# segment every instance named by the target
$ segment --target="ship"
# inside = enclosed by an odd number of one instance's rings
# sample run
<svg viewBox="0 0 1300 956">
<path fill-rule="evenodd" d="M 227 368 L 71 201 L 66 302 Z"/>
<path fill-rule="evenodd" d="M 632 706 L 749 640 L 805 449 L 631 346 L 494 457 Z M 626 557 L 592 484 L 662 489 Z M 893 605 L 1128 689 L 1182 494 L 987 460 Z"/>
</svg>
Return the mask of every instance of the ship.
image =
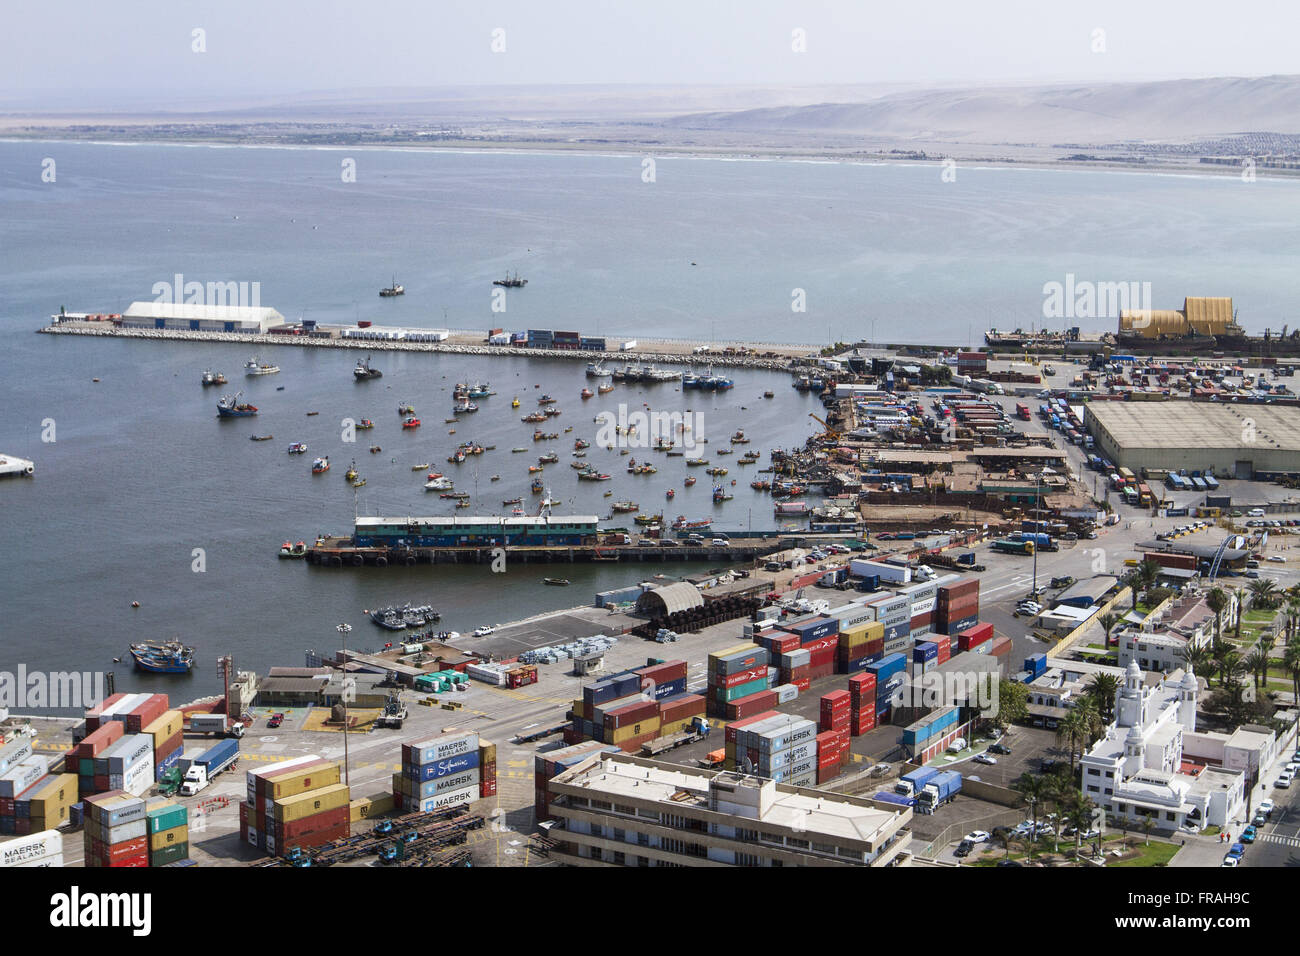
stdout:
<svg viewBox="0 0 1300 956">
<path fill-rule="evenodd" d="M 535 478 L 532 482 L 530 488 L 531 493 L 536 494 L 540 494 L 544 491 L 544 486 L 541 478 Z"/>
<path fill-rule="evenodd" d="M 521 279 L 516 272 L 513 276 L 508 273 L 505 278 L 501 279 L 493 280 L 492 285 L 509 288 L 521 288 L 527 285 L 528 279 Z"/>
<path fill-rule="evenodd" d="M 611 506 L 613 513 L 627 513 L 639 511 L 639 505 L 632 501 L 625 500 L 614 502 Z"/>
<path fill-rule="evenodd" d="M 391 285 L 380 290 L 379 297 L 394 297 L 404 295 L 404 287 L 396 283 L 394 275 Z"/>
<path fill-rule="evenodd" d="M 304 454 L 307 450 L 307 444 L 300 442 L 294 442 L 289 445 L 287 451 L 288 454 Z"/>
<path fill-rule="evenodd" d="M 163 643 L 144 642 L 131 644 L 128 648 L 136 669 L 150 673 L 179 674 L 189 673 L 194 665 L 193 648 L 176 641 Z"/>
<path fill-rule="evenodd" d="M 491 390 L 490 385 L 481 384 L 476 382 L 467 392 L 467 397 L 471 399 L 489 397 L 497 393 Z"/>
<path fill-rule="evenodd" d="M 673 530 L 685 530 L 689 531 L 704 530 L 711 528 L 712 523 L 712 519 L 687 520 L 684 516 L 679 516 L 674 522 L 672 526 Z"/>
<path fill-rule="evenodd" d="M 330 466 L 329 460 L 327 456 L 315 458 L 311 469 L 313 474 L 321 474 L 329 470 Z"/>
<path fill-rule="evenodd" d="M 612 476 L 606 473 L 603 473 L 593 468 L 589 468 L 580 472 L 577 476 L 579 480 L 594 481 L 606 481 L 611 480 Z"/>
<path fill-rule="evenodd" d="M 244 366 L 245 371 L 247 376 L 257 376 L 278 373 L 280 370 L 278 366 L 260 363 L 255 355 Z"/>
<path fill-rule="evenodd" d="M 610 376 L 610 372 L 604 368 L 600 362 L 592 362 L 587 364 L 586 369 L 586 376 L 589 378 L 602 378 Z"/>
<path fill-rule="evenodd" d="M 383 376 L 381 371 L 370 366 L 370 357 L 368 356 L 359 361 L 354 369 L 354 378 L 358 381 L 381 378 Z"/>
<path fill-rule="evenodd" d="M 412 429 L 420 427 L 421 423 L 419 419 L 414 417 L 407 417 L 402 423 L 401 427 L 404 429 Z"/>
<path fill-rule="evenodd" d="M 280 559 L 294 559 L 305 558 L 307 550 L 305 544 L 302 540 L 292 545 L 289 541 L 285 541 L 280 548 L 279 555 Z"/>
<path fill-rule="evenodd" d="M 639 514 L 633 519 L 636 524 L 641 525 L 650 525 L 662 522 L 662 513 L 652 515 L 648 514 Z"/>
<path fill-rule="evenodd" d="M 431 477 L 426 483 L 424 487 L 426 491 L 448 491 L 453 490 L 454 484 L 451 480 L 443 476 Z"/>
<path fill-rule="evenodd" d="M 453 413 L 471 413 L 479 410 L 479 406 L 475 403 L 467 400 L 463 400 L 454 406 Z"/>
<path fill-rule="evenodd" d="M 713 367 L 709 366 L 702 375 L 688 374 L 682 378 L 683 389 L 694 389 L 714 391 L 731 389 L 734 383 L 728 378 L 715 374 Z"/>
<path fill-rule="evenodd" d="M 203 386 L 221 385 L 227 384 L 227 380 L 224 374 L 207 369 L 203 374 L 201 378 L 201 382 Z"/>
<path fill-rule="evenodd" d="M 237 417 L 250 417 L 258 413 L 257 407 L 239 400 L 242 393 L 237 393 L 232 396 L 228 395 L 221 398 L 217 404 L 218 416 L 224 418 Z"/>
<path fill-rule="evenodd" d="M 599 385 L 597 390 L 599 394 L 606 394 L 614 390 L 613 384 L 603 384 Z"/>
</svg>

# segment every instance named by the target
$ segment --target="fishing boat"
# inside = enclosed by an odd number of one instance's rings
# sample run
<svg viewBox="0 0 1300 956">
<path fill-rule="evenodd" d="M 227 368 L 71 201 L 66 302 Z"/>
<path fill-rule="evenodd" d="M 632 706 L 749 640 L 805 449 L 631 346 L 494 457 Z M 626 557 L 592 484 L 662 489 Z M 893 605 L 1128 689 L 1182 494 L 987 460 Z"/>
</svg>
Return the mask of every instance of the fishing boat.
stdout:
<svg viewBox="0 0 1300 956">
<path fill-rule="evenodd" d="M 512 408 L 516 408 L 520 407 L 520 401 L 517 396 L 512 399 L 511 406 Z"/>
<path fill-rule="evenodd" d="M 713 490 L 713 502 L 718 503 L 733 499 L 734 496 L 728 492 L 721 486 L 715 486 Z"/>
<path fill-rule="evenodd" d="M 497 394 L 491 390 L 489 385 L 476 382 L 473 386 L 469 388 L 467 394 L 469 398 L 483 398 Z"/>
<path fill-rule="evenodd" d="M 520 421 L 527 423 L 537 423 L 545 421 L 547 416 L 542 412 L 538 411 L 522 417 Z"/>
<path fill-rule="evenodd" d="M 735 450 L 728 448 L 720 448 L 715 452 L 720 456 L 733 454 Z"/>
<path fill-rule="evenodd" d="M 521 288 L 527 285 L 528 279 L 521 279 L 516 272 L 513 276 L 508 273 L 505 278 L 501 279 L 493 280 L 492 285 L 509 288 Z"/>
<path fill-rule="evenodd" d="M 611 475 L 600 472 L 593 468 L 581 472 L 577 475 L 579 480 L 594 481 L 608 481 L 612 479 Z"/>
<path fill-rule="evenodd" d="M 738 430 L 732 435 L 730 440 L 732 444 L 746 444 L 750 442 L 750 440 L 745 434 L 743 430 Z"/>
<path fill-rule="evenodd" d="M 370 366 L 370 357 L 368 356 L 358 362 L 354 369 L 354 378 L 358 381 L 381 378 L 383 372 Z"/>
<path fill-rule="evenodd" d="M 479 407 L 476 403 L 466 400 L 465 400 L 458 403 L 454 408 L 454 413 L 470 413 L 479 411 Z"/>
<path fill-rule="evenodd" d="M 400 403 L 397 410 L 399 415 L 414 415 L 415 411 L 414 407 L 409 403 Z"/>
<path fill-rule="evenodd" d="M 601 378 L 610 376 L 610 372 L 604 368 L 600 362 L 592 362 L 587 364 L 586 369 L 586 376 L 590 378 Z"/>
<path fill-rule="evenodd" d="M 574 450 L 582 450 L 590 447 L 590 443 L 580 438 L 574 440 Z"/>
<path fill-rule="evenodd" d="M 598 386 L 597 390 L 598 394 L 606 394 L 614 390 L 614 384 L 603 384 Z"/>
<path fill-rule="evenodd" d="M 467 492 L 445 492 L 440 494 L 440 498 L 445 499 L 466 500 L 470 498 L 470 494 Z"/>
<path fill-rule="evenodd" d="M 421 423 L 420 419 L 413 417 L 407 417 L 402 423 L 402 429 L 412 429 L 420 427 Z"/>
<path fill-rule="evenodd" d="M 715 476 L 722 476 L 727 474 L 727 468 L 719 466 L 707 468 L 706 473 Z"/>
<path fill-rule="evenodd" d="M 712 524 L 712 519 L 708 518 L 696 520 L 688 520 L 683 516 L 678 516 L 671 527 L 675 530 L 685 530 L 692 531 L 709 529 Z"/>
<path fill-rule="evenodd" d="M 318 416 L 320 411 L 308 411 L 305 416 L 309 417 Z"/>
<path fill-rule="evenodd" d="M 524 453 L 529 450 L 525 447 L 515 447 L 511 449 L 512 453 Z"/>
<path fill-rule="evenodd" d="M 662 513 L 652 515 L 646 514 L 638 514 L 633 519 L 636 524 L 643 525 L 650 525 L 662 522 Z"/>
<path fill-rule="evenodd" d="M 293 544 L 286 540 L 282 545 L 279 552 L 279 557 L 283 559 L 293 559 L 304 558 L 307 551 L 305 542 L 301 541 Z"/>
<path fill-rule="evenodd" d="M 530 491 L 533 494 L 539 494 L 543 492 L 544 488 L 542 479 L 536 478 L 531 482 Z"/>
<path fill-rule="evenodd" d="M 194 665 L 193 648 L 176 641 L 163 643 L 134 643 L 129 646 L 129 652 L 134 661 L 136 669 L 151 673 L 182 674 L 190 672 Z"/>
<path fill-rule="evenodd" d="M 553 417 L 561 415 L 562 411 L 557 407 L 549 406 L 544 409 L 544 415 L 547 417 Z"/>
<path fill-rule="evenodd" d="M 558 454 L 552 451 L 540 456 L 538 460 L 539 464 L 557 463 L 559 459 Z"/>
<path fill-rule="evenodd" d="M 217 404 L 218 414 L 220 418 L 241 417 L 250 417 L 257 414 L 257 407 L 245 402 L 240 401 L 241 392 L 232 396 L 228 395 L 221 398 Z"/>
<path fill-rule="evenodd" d="M 533 441 L 554 440 L 559 438 L 559 433 L 545 433 L 540 430 L 535 430 L 533 437 Z"/>
<path fill-rule="evenodd" d="M 763 396 L 764 399 L 770 399 L 774 398 L 774 392 L 769 390 L 768 391 L 764 391 Z"/>
<path fill-rule="evenodd" d="M 373 446 L 370 446 L 368 450 L 372 454 L 377 454 L 381 452 L 382 448 L 377 445 Z"/>
<path fill-rule="evenodd" d="M 353 479 L 352 479 L 350 483 L 354 488 L 358 488 L 363 486 L 367 483 L 365 478 L 358 477 Z"/>
<path fill-rule="evenodd" d="M 696 484 L 697 480 L 694 476 L 689 476 L 684 480 L 684 484 L 688 487 L 690 487 Z"/>
<path fill-rule="evenodd" d="M 629 513 L 639 511 L 639 505 L 632 501 L 625 500 L 615 502 L 611 505 L 612 511 L 616 513 Z"/>
<path fill-rule="evenodd" d="M 354 480 L 358 477 L 358 473 L 355 467 L 355 461 L 354 459 L 349 468 L 345 473 L 345 480 L 350 482 Z"/>
<path fill-rule="evenodd" d="M 394 297 L 404 295 L 404 287 L 396 282 L 394 276 L 389 287 L 382 288 L 379 292 L 379 297 Z"/>
<path fill-rule="evenodd" d="M 584 400 L 591 398 L 595 394 L 588 388 L 584 387 L 580 393 L 580 398 Z"/>
<path fill-rule="evenodd" d="M 431 463 L 420 463 L 412 466 L 412 471 L 421 471 L 426 470 L 431 467 Z"/>
<path fill-rule="evenodd" d="M 710 463 L 707 459 L 701 458 L 686 459 L 686 464 L 693 467 L 700 466 L 706 466 Z"/>
<path fill-rule="evenodd" d="M 260 363 L 255 355 L 246 363 L 244 367 L 247 376 L 252 376 L 265 375 L 277 373 L 280 371 L 279 367 L 274 365 Z"/>
<path fill-rule="evenodd" d="M 675 490 L 670 488 L 666 493 L 666 498 L 670 500 L 675 497 Z"/>
<path fill-rule="evenodd" d="M 522 504 L 522 497 L 515 497 L 515 498 L 503 500 L 503 506 L 518 505 Z"/>
<path fill-rule="evenodd" d="M 201 384 L 205 386 L 222 385 L 227 384 L 227 379 L 221 372 L 214 372 L 210 369 L 206 369 L 201 378 Z"/>
<path fill-rule="evenodd" d="M 461 464 L 466 460 L 466 456 L 464 450 L 458 450 L 447 458 L 447 462 L 455 464 Z"/>
<path fill-rule="evenodd" d="M 531 474 L 542 472 L 545 469 L 540 465 L 528 465 L 528 472 Z"/>
<path fill-rule="evenodd" d="M 300 442 L 294 442 L 289 445 L 287 451 L 288 454 L 304 454 L 307 450 L 307 444 Z"/>
<path fill-rule="evenodd" d="M 546 577 L 542 579 L 544 584 L 554 586 L 569 586 L 571 582 L 567 579 Z"/>
<path fill-rule="evenodd" d="M 684 457 L 686 451 L 679 449 L 671 448 L 665 453 L 670 457 Z"/>
<path fill-rule="evenodd" d="M 424 487 L 425 491 L 451 491 L 454 487 L 453 481 L 443 476 L 430 476 Z"/>
<path fill-rule="evenodd" d="M 539 405 L 549 405 L 555 403 L 556 399 L 544 393 L 538 400 Z"/>
<path fill-rule="evenodd" d="M 272 435 L 261 436 L 253 435 L 249 437 L 253 441 L 268 441 L 273 439 L 275 437 Z"/>
<path fill-rule="evenodd" d="M 313 474 L 321 474 L 329 470 L 330 466 L 329 460 L 327 456 L 315 458 L 311 469 Z"/>
<path fill-rule="evenodd" d="M 669 451 L 674 447 L 674 443 L 662 438 L 658 438 L 653 444 L 652 449 L 656 451 Z"/>
<path fill-rule="evenodd" d="M 592 468 L 591 464 L 587 462 L 579 460 L 570 462 L 570 467 L 576 470 L 583 471 L 588 470 Z"/>
<path fill-rule="evenodd" d="M 608 497 L 612 496 L 613 492 L 611 491 L 606 491 L 603 495 L 603 497 Z"/>
<path fill-rule="evenodd" d="M 360 430 L 368 430 L 374 428 L 374 422 L 366 418 L 364 418 L 357 422 L 355 427 Z"/>
</svg>

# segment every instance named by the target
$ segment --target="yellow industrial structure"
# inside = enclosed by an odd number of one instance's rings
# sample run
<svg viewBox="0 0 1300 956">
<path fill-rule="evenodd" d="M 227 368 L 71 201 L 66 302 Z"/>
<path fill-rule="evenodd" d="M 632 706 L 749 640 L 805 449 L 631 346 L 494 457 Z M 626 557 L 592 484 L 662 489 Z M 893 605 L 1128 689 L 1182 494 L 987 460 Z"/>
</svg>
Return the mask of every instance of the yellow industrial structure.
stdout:
<svg viewBox="0 0 1300 956">
<path fill-rule="evenodd" d="M 1235 321 L 1231 297 L 1187 297 L 1182 310 L 1123 310 L 1120 315 L 1118 333 L 1120 339 L 1156 339 L 1183 338 L 1192 336 L 1233 337 L 1244 335 L 1244 331 Z"/>
</svg>

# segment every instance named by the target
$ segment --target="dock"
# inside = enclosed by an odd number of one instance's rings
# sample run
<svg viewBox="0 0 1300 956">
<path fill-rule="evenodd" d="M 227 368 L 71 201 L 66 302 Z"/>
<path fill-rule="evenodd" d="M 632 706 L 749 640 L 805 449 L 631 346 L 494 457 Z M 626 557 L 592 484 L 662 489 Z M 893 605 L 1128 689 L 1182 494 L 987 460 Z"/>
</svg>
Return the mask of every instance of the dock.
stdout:
<svg viewBox="0 0 1300 956">
<path fill-rule="evenodd" d="M 34 462 L 8 455 L 0 455 L 0 477 L 9 477 L 20 476 L 29 477 L 34 474 Z"/>
<path fill-rule="evenodd" d="M 677 544 L 669 547 L 640 543 L 625 545 L 542 545 L 401 547 L 357 546 L 349 536 L 323 537 L 307 548 L 306 561 L 311 565 L 336 568 L 370 566 L 384 567 L 394 565 L 411 567 L 421 564 L 474 564 L 491 563 L 503 549 L 509 563 L 642 562 L 695 561 L 715 563 L 753 561 L 789 546 L 789 535 L 780 537 L 743 539 L 728 546 Z"/>
</svg>

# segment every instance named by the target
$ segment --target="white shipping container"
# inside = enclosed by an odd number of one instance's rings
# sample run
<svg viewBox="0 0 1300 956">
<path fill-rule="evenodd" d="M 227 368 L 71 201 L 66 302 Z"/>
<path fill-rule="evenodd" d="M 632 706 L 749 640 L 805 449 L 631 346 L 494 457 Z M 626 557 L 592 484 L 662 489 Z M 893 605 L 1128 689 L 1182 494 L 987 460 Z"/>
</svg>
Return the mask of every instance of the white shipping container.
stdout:
<svg viewBox="0 0 1300 956">
<path fill-rule="evenodd" d="M 634 349 L 637 347 L 637 340 L 629 340 L 624 342 L 620 346 L 620 350 L 625 350 L 623 351 Z"/>
<path fill-rule="evenodd" d="M 478 799 L 479 789 L 478 784 L 445 793 L 439 794 L 420 801 L 419 808 L 422 812 L 427 812 L 445 809 L 462 804 L 471 803 Z"/>
<path fill-rule="evenodd" d="M 4 868 L 38 864 L 42 861 L 56 856 L 61 857 L 63 849 L 63 836 L 58 830 L 47 830 L 41 832 L 0 843 L 0 868 Z"/>
<path fill-rule="evenodd" d="M 154 785 L 155 780 L 153 759 L 151 752 L 123 773 L 120 788 L 125 791 L 135 796 L 141 796 Z M 110 773 L 110 785 L 114 782 L 115 776 Z"/>
<path fill-rule="evenodd" d="M 47 763 L 45 757 L 38 755 L 32 755 L 16 765 L 0 777 L 0 798 L 14 798 L 47 774 Z"/>
<path fill-rule="evenodd" d="M 468 664 L 465 671 L 468 677 L 485 682 L 494 686 L 502 686 L 506 683 L 505 668 L 500 665 L 488 664 Z"/>
<path fill-rule="evenodd" d="M 112 845 L 131 841 L 147 835 L 147 822 L 144 818 L 131 822 L 101 829 L 102 837 L 102 842 Z"/>
<path fill-rule="evenodd" d="M 418 750 L 417 761 L 421 766 L 475 750 L 479 745 L 477 732 L 462 732 L 413 742 L 412 746 Z"/>
<path fill-rule="evenodd" d="M 31 756 L 34 752 L 31 738 L 22 738 L 0 748 L 0 774 L 3 774 Z"/>
<path fill-rule="evenodd" d="M 787 703 L 796 699 L 798 695 L 798 687 L 793 684 L 784 684 L 775 688 L 779 704 Z"/>
<path fill-rule="evenodd" d="M 18 864 L 16 868 L 32 868 L 43 867 L 60 868 L 64 867 L 64 856 L 60 853 L 42 859 L 38 861 Z"/>
</svg>

